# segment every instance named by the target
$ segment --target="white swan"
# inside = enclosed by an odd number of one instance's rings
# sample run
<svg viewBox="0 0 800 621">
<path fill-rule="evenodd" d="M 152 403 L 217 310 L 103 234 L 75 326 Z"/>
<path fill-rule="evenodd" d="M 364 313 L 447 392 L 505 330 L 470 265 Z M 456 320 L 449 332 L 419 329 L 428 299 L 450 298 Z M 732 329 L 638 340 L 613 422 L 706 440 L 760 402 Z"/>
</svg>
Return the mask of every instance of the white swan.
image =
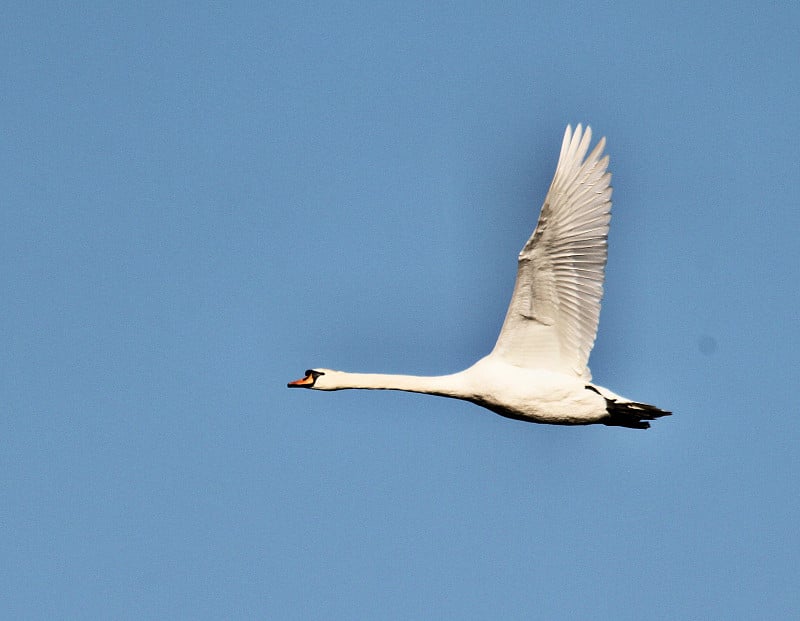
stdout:
<svg viewBox="0 0 800 621">
<path fill-rule="evenodd" d="M 601 156 L 606 141 L 603 137 L 587 157 L 592 130 L 578 125 L 573 135 L 570 125 L 566 129 L 554 178 L 544 202 L 536 229 L 519 254 L 516 284 L 502 329 L 493 351 L 466 370 L 450 375 L 430 377 L 350 373 L 322 368 L 309 369 L 303 378 L 287 385 L 325 391 L 348 389 L 383 389 L 415 392 L 467 400 L 504 416 L 530 422 L 566 425 L 602 424 L 643 429 L 650 427 L 648 421 L 671 413 L 654 406 L 629 400 L 592 383 L 587 363 L 596 336 L 603 286 L 611 205 L 610 175 L 607 171 L 608 156 Z"/>
</svg>

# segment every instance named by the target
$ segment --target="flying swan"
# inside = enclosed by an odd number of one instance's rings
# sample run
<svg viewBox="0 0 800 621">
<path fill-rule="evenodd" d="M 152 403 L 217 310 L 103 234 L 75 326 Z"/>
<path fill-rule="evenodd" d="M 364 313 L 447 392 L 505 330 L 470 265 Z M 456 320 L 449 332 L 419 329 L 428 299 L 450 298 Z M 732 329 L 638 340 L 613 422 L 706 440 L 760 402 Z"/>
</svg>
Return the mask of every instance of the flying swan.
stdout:
<svg viewBox="0 0 800 621">
<path fill-rule="evenodd" d="M 570 125 L 566 129 L 555 174 L 542 208 L 536 228 L 518 256 L 517 277 L 511 301 L 494 351 L 466 370 L 448 375 L 431 377 L 352 373 L 320 368 L 309 369 L 303 378 L 289 383 L 287 387 L 331 391 L 346 389 L 379 389 L 409 391 L 469 401 L 508 418 L 544 424 L 573 425 L 601 424 L 647 430 L 650 421 L 672 413 L 654 406 L 630 400 L 592 383 L 587 362 L 596 337 L 603 287 L 612 194 L 604 137 L 587 156 L 592 130 L 579 124 L 573 133 Z"/>
</svg>

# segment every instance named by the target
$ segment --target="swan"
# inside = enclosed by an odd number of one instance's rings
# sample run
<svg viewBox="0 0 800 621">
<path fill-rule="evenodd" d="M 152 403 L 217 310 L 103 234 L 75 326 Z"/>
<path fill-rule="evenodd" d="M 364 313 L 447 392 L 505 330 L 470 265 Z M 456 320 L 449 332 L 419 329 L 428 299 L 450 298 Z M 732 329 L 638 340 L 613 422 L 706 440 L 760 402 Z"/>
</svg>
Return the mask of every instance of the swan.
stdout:
<svg viewBox="0 0 800 621">
<path fill-rule="evenodd" d="M 587 362 L 596 337 L 602 296 L 612 193 L 604 137 L 587 156 L 592 130 L 579 124 L 574 131 L 567 125 L 555 174 L 541 209 L 538 224 L 518 256 L 517 276 L 511 300 L 498 340 L 492 352 L 462 372 L 434 377 L 356 373 L 320 368 L 309 369 L 301 379 L 288 383 L 288 387 L 327 391 L 347 389 L 378 389 L 407 391 L 469 401 L 505 417 L 536 423 L 564 425 L 600 424 L 640 429 L 650 428 L 649 421 L 672 413 L 648 404 L 628 399 L 592 382 Z"/>
</svg>

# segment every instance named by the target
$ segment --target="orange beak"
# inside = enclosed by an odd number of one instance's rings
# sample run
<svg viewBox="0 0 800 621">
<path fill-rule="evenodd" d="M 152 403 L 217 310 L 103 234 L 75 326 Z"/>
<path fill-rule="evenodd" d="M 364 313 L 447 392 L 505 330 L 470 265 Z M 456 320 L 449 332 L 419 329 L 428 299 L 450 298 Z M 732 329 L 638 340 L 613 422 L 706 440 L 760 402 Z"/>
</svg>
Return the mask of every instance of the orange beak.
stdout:
<svg viewBox="0 0 800 621">
<path fill-rule="evenodd" d="M 315 382 L 314 378 L 312 374 L 305 375 L 305 377 L 288 383 L 286 387 L 301 387 L 311 385 Z"/>
</svg>

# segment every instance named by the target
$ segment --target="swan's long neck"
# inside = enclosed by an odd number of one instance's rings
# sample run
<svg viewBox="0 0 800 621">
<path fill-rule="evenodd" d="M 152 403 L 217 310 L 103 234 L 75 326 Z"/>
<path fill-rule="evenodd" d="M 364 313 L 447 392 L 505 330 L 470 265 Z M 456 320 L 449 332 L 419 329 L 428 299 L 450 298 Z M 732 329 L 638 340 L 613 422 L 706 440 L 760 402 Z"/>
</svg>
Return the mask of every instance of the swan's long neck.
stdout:
<svg viewBox="0 0 800 621">
<path fill-rule="evenodd" d="M 469 396 L 466 392 L 463 377 L 459 373 L 450 375 L 438 376 L 420 376 L 385 374 L 337 372 L 335 390 L 346 389 L 363 389 L 394 390 L 419 393 L 458 398 L 465 398 Z"/>
</svg>

